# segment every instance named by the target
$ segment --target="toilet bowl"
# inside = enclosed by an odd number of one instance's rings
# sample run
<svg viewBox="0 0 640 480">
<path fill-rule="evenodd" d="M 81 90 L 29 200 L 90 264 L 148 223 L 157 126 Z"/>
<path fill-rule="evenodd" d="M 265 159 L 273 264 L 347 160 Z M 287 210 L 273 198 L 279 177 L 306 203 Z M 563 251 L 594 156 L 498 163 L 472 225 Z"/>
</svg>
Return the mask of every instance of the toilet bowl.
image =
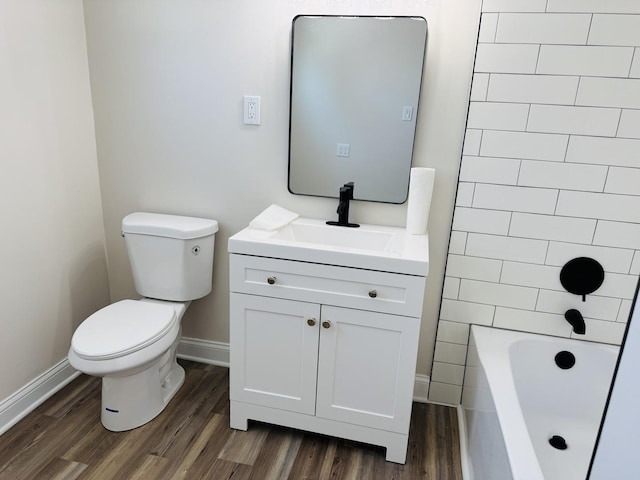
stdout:
<svg viewBox="0 0 640 480">
<path fill-rule="evenodd" d="M 71 366 L 86 374 L 102 377 L 101 421 L 107 430 L 116 431 L 129 430 L 143 425 L 160 414 L 184 382 L 185 372 L 175 359 L 181 332 L 181 320 L 191 301 L 206 295 L 211 291 L 211 281 L 214 241 L 214 235 L 218 228 L 216 220 L 147 213 L 133 213 L 123 219 L 123 229 L 137 292 L 148 297 L 137 300 L 122 300 L 107 306 L 91 315 L 78 327 L 73 336 L 68 358 Z"/>
<path fill-rule="evenodd" d="M 173 397 L 184 381 L 184 371 L 176 361 L 176 352 L 181 330 L 180 321 L 189 303 L 171 302 L 148 299 L 139 300 L 121 300 L 98 311 L 86 319 L 75 332 L 69 354 L 69 362 L 75 368 L 90 375 L 103 377 L 101 419 L 104 426 L 111 431 L 124 431 L 140 426 L 157 416 Z"/>
</svg>

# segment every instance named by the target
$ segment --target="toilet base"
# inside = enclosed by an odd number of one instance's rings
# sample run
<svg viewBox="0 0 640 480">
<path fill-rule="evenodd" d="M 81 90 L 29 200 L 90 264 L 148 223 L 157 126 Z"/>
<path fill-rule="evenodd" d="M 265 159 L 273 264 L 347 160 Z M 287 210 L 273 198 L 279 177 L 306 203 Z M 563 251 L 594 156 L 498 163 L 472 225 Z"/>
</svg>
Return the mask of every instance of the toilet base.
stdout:
<svg viewBox="0 0 640 480">
<path fill-rule="evenodd" d="M 150 421 L 162 412 L 184 382 L 185 376 L 185 371 L 175 360 L 175 355 L 171 355 L 170 363 L 171 367 L 162 381 L 161 374 L 168 369 L 166 354 L 147 368 L 131 375 L 119 377 L 103 377 L 102 388 L 101 421 L 105 428 L 111 431 L 124 431 L 136 428 Z"/>
</svg>

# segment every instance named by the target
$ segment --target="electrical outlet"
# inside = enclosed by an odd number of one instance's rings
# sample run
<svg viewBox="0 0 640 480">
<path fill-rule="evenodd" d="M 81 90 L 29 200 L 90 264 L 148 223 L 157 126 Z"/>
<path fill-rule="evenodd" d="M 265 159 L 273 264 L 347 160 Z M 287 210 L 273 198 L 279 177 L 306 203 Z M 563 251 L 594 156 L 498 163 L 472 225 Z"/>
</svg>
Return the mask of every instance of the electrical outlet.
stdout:
<svg viewBox="0 0 640 480">
<path fill-rule="evenodd" d="M 349 157 L 350 155 L 350 144 L 346 144 L 338 143 L 337 145 L 336 156 L 343 157 Z"/>
<path fill-rule="evenodd" d="M 405 121 L 411 121 L 413 117 L 413 107 L 411 106 L 404 106 L 403 111 L 402 120 Z"/>
<path fill-rule="evenodd" d="M 244 124 L 249 125 L 260 125 L 261 122 L 260 117 L 260 96 L 244 96 L 243 107 L 243 112 Z"/>
</svg>

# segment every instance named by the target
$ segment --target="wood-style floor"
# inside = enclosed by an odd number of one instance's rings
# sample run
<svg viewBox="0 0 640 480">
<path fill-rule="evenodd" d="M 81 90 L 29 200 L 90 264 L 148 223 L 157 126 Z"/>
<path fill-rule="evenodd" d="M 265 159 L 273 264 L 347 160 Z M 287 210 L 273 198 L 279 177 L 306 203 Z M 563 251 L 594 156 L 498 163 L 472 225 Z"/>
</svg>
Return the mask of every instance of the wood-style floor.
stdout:
<svg viewBox="0 0 640 480">
<path fill-rule="evenodd" d="M 213 479 L 256 480 L 279 479 L 301 480 L 306 479 L 461 480 L 456 410 L 444 406 L 414 403 L 411 425 L 407 463 L 402 465 L 386 462 L 384 448 L 250 421 L 247 433 L 229 429 L 228 369 L 180 360 L 186 371 L 185 383 L 165 411 L 150 423 L 132 431 L 116 433 L 107 431 L 99 422 L 101 379 L 82 375 L 40 406 L 0 438 L 0 480 L 73 479 Z"/>
</svg>

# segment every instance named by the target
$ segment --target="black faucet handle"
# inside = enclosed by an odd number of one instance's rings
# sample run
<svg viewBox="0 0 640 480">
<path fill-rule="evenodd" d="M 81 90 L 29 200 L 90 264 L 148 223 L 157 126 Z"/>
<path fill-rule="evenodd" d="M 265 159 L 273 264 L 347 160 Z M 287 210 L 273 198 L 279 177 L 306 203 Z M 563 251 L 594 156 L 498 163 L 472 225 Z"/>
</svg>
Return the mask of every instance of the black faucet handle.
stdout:
<svg viewBox="0 0 640 480">
<path fill-rule="evenodd" d="M 347 188 L 351 193 L 351 198 L 353 198 L 354 184 L 354 182 L 348 182 L 347 184 L 346 182 L 342 188 Z"/>
<path fill-rule="evenodd" d="M 352 200 L 353 198 L 354 186 L 354 182 L 349 182 L 344 184 L 344 186 L 339 188 L 340 195 L 340 199 L 343 200 Z"/>
</svg>

